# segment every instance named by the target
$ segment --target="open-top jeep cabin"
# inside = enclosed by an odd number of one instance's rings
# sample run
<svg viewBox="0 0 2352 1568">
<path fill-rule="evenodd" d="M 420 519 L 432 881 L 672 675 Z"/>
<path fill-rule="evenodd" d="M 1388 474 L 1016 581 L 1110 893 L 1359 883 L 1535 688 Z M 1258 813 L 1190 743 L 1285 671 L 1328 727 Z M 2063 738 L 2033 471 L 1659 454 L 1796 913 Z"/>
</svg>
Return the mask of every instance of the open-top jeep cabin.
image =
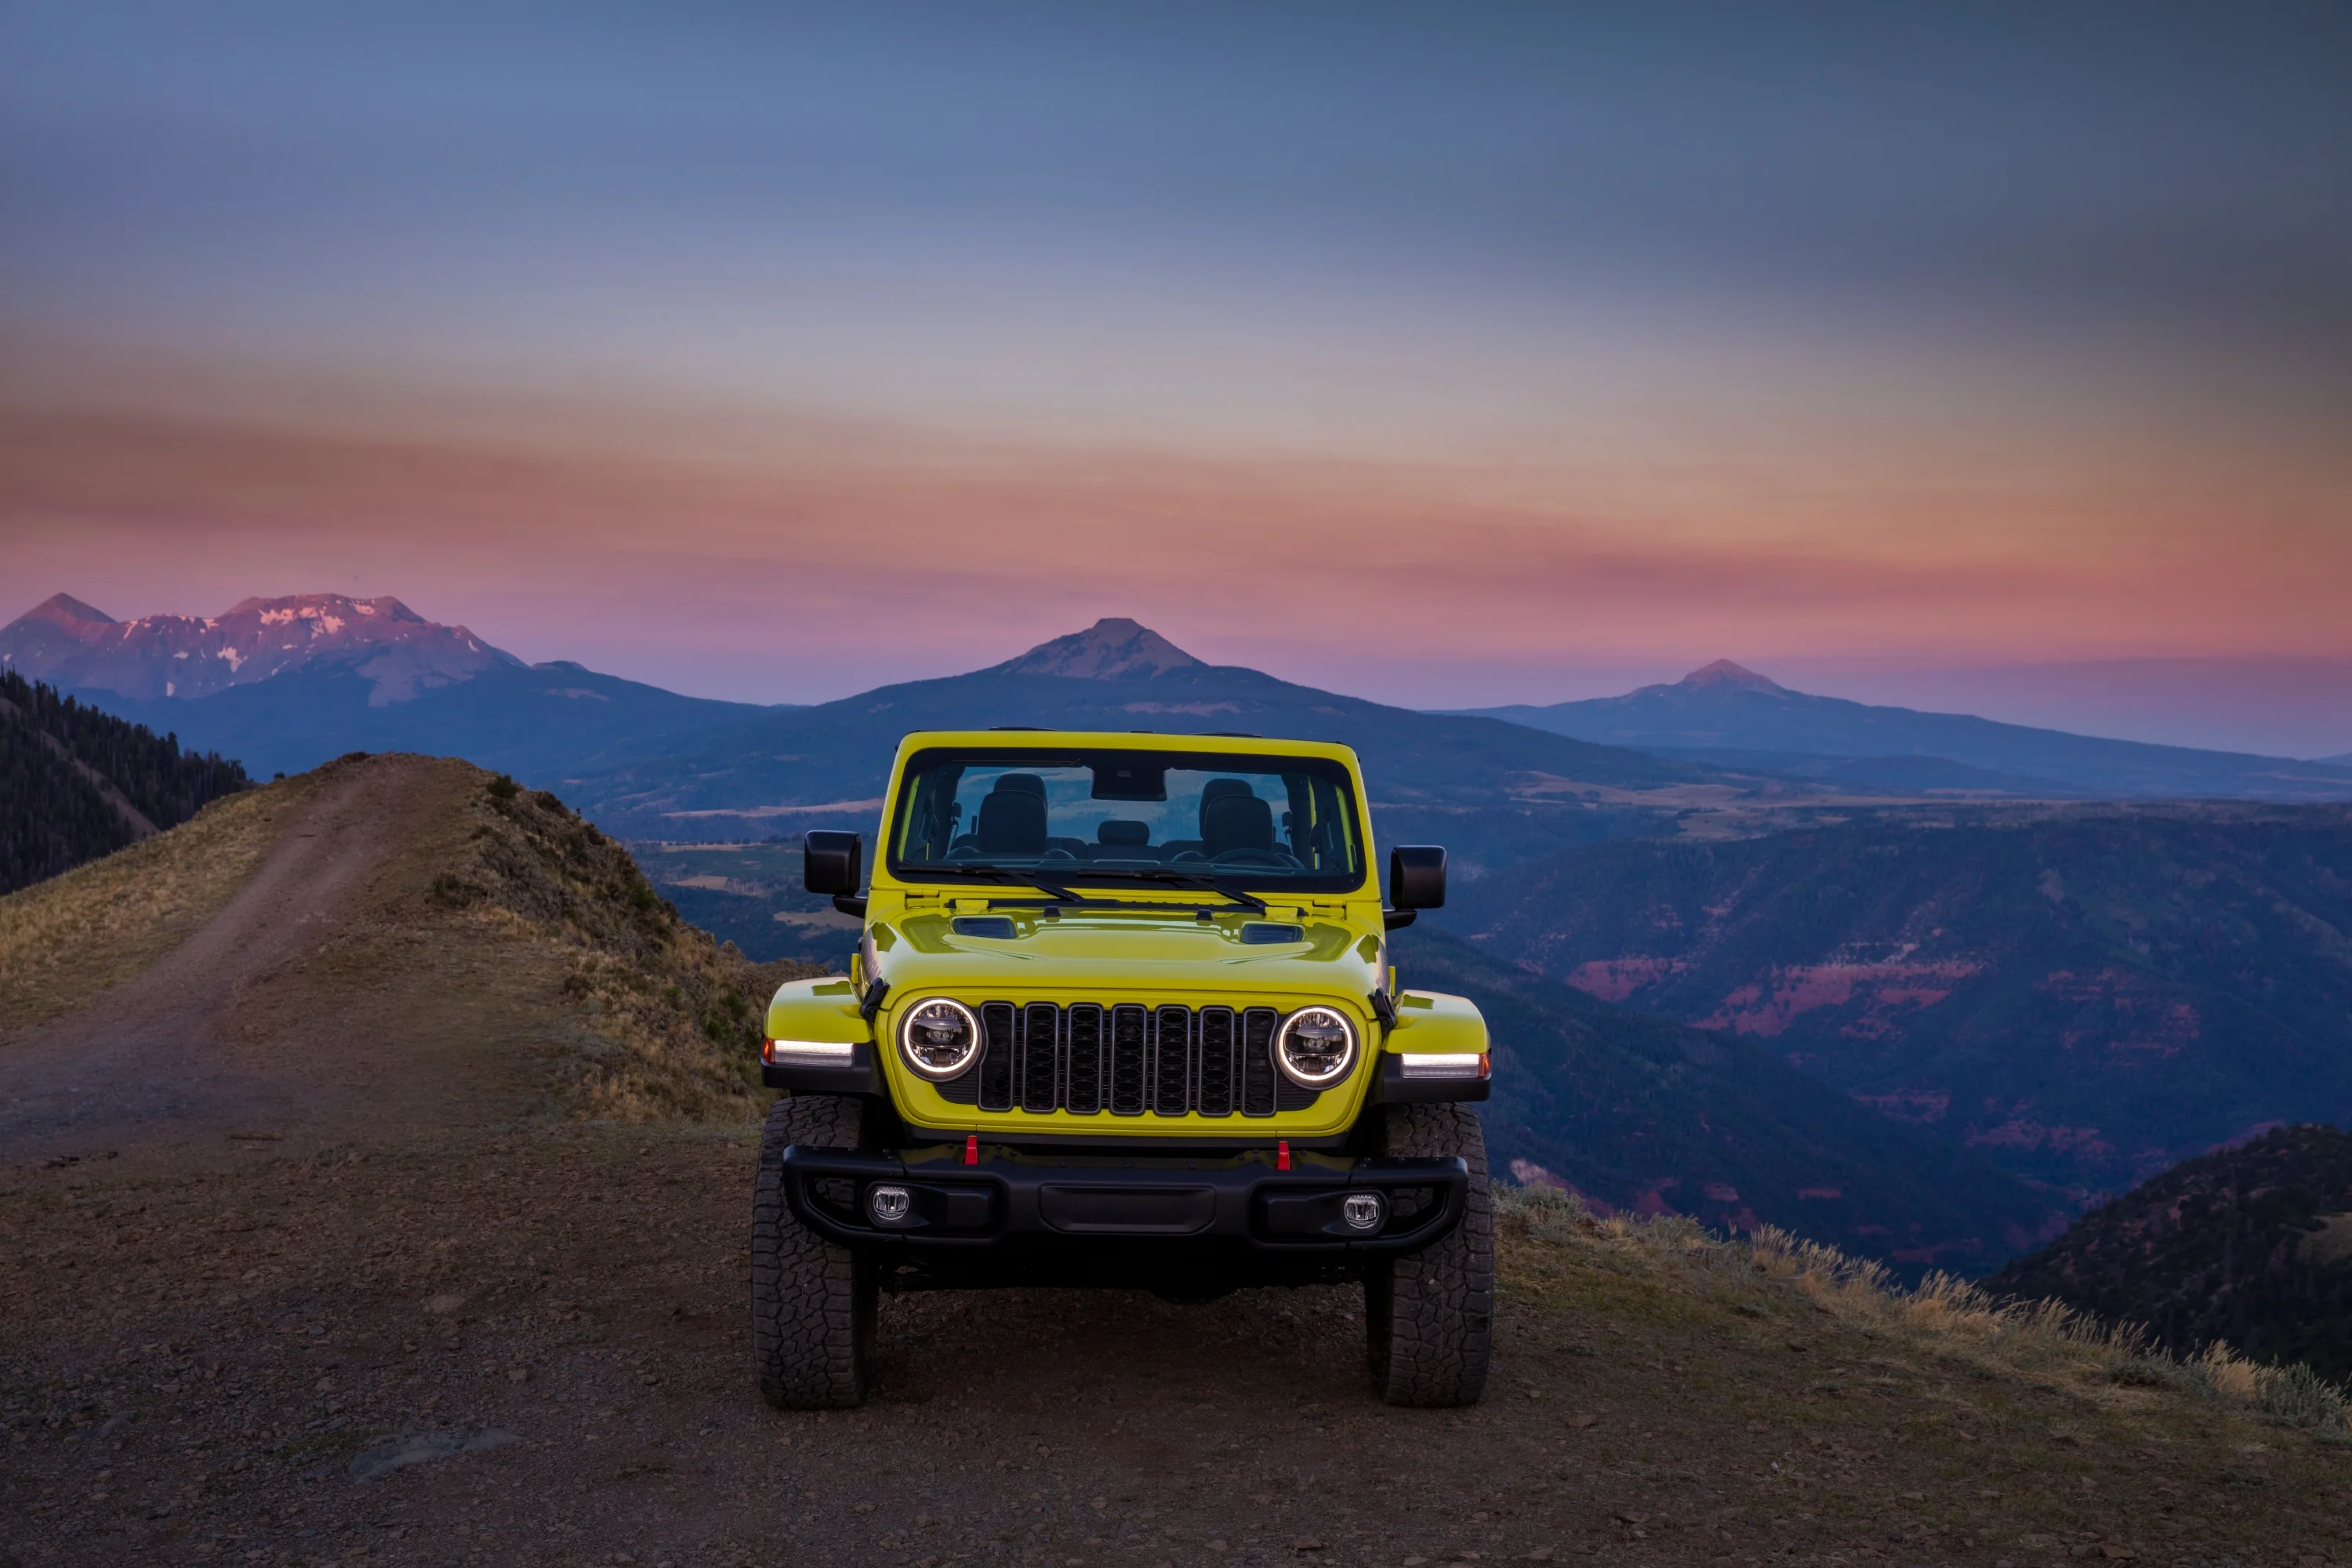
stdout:
<svg viewBox="0 0 2352 1568">
<path fill-rule="evenodd" d="M 866 1391 L 878 1289 L 1106 1284 L 1203 1300 L 1241 1286 L 1362 1281 L 1372 1381 L 1390 1402 L 1445 1406 L 1476 1401 L 1487 1374 L 1492 1303 L 1491 1224 L 1483 1139 L 1471 1102 L 1489 1092 L 1485 1022 L 1464 998 L 1397 988 L 1385 934 L 1444 900 L 1444 851 L 1393 848 L 1383 905 L 1358 761 L 1347 746 L 1254 738 L 997 731 L 911 734 L 899 747 L 868 880 L 863 838 L 838 831 L 807 836 L 806 884 L 864 923 L 848 977 L 787 983 L 767 1011 L 763 1076 L 788 1094 L 770 1112 L 758 1166 L 753 1229 L 754 1339 L 762 1393 L 780 1407 L 854 1405 Z"/>
</svg>

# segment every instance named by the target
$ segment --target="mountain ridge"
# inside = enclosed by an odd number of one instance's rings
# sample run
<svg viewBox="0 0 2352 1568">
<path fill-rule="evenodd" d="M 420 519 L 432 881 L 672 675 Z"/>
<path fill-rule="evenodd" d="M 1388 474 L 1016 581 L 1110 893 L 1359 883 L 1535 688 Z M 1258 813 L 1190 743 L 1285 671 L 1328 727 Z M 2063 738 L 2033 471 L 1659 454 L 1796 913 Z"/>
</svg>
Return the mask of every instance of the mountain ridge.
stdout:
<svg viewBox="0 0 2352 1568">
<path fill-rule="evenodd" d="M 1792 690 L 1729 660 L 1717 660 L 1675 682 L 1657 683 L 1615 697 L 1457 710 L 1675 758 L 1733 766 L 1764 753 L 1849 759 L 1934 758 L 2011 779 L 2021 795 L 2048 784 L 2066 792 L 2110 797 L 2215 796 L 2284 800 L 2352 800 L 2352 766 L 2100 738 L 1957 714 L 1874 705 Z"/>
<path fill-rule="evenodd" d="M 819 825 L 817 808 L 877 809 L 899 737 L 915 730 L 1011 727 L 1194 734 L 1241 731 L 1353 743 L 1364 758 L 1379 807 L 1393 805 L 1457 808 L 1533 802 L 1599 821 L 1631 800 L 1681 789 L 1724 800 L 1766 793 L 1806 795 L 1807 786 L 1583 742 L 1483 717 L 1423 713 L 1289 682 L 1246 667 L 1208 665 L 1131 621 L 1106 620 L 1085 632 L 1045 643 L 1013 659 L 958 675 L 893 684 L 808 708 L 765 711 L 698 738 L 695 746 L 637 764 L 566 779 L 566 786 L 614 831 L 646 838 L 727 837 Z M 1654 801 L 1654 810 L 1696 804 L 1695 797 Z"/>
<path fill-rule="evenodd" d="M 2266 1363 L 2305 1362 L 2331 1381 L 2352 1376 L 2352 1134 L 2325 1125 L 2279 1128 L 2258 1139 L 2185 1162 L 2084 1216 L 2048 1246 L 2011 1264 L 1983 1283 L 2002 1295 L 2055 1300 L 2113 1322 L 2142 1325 L 2157 1345 L 2181 1358 L 2217 1340 Z"/>
</svg>

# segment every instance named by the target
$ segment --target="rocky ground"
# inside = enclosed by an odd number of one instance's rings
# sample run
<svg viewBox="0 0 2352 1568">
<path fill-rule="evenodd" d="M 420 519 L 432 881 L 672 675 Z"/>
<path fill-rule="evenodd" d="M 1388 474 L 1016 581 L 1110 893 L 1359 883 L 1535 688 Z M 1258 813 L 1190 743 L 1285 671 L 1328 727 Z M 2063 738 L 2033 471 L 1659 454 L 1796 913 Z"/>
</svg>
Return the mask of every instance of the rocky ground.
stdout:
<svg viewBox="0 0 2352 1568">
<path fill-rule="evenodd" d="M 748 1353 L 745 1270 L 751 1130 L 534 1124 L 278 1158 L 267 1145 L 207 1173 L 139 1173 L 101 1155 L 7 1168 L 0 1193 L 0 1319 L 9 1329 L 0 1360 L 0 1563 L 1392 1563 L 1587 1558 L 1612 1563 L 2312 1563 L 2352 1560 L 2352 1447 L 2136 1375 L 2128 1357 L 1980 1343 L 1895 1303 L 1666 1228 L 1598 1226 L 1542 1208 L 1507 1216 L 1497 1372 L 1486 1404 L 1467 1413 L 1392 1410 L 1371 1400 L 1360 1372 L 1360 1315 L 1347 1291 L 1249 1292 L 1195 1308 L 1121 1293 L 943 1294 L 886 1302 L 879 1396 L 856 1414 L 777 1415 L 758 1402 Z"/>
</svg>

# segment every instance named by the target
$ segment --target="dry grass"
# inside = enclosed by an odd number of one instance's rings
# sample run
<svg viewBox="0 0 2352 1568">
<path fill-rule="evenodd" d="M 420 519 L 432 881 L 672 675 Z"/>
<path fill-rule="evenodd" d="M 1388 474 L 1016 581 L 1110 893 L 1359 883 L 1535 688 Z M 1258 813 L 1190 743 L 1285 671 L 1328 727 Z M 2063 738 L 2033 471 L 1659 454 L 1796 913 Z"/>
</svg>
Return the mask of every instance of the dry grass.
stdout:
<svg viewBox="0 0 2352 1568">
<path fill-rule="evenodd" d="M 109 988 L 142 972 L 187 939 L 224 906 L 259 865 L 275 837 L 277 820 L 310 786 L 299 780 L 221 798 L 178 828 L 0 899 L 0 1040 L 73 1012 Z"/>
<path fill-rule="evenodd" d="M 1707 1287 L 1790 1291 L 1852 1330 L 1898 1342 L 1980 1377 L 2007 1379 L 2097 1397 L 2111 1391 L 2160 1389 L 2340 1438 L 2352 1422 L 2352 1395 L 2299 1363 L 2279 1366 L 2253 1362 L 2218 1342 L 2181 1360 L 2155 1348 L 2137 1327 L 2111 1325 L 2053 1301 L 2005 1302 L 1949 1274 L 1932 1274 L 1916 1289 L 1902 1289 L 1884 1266 L 1769 1226 L 1746 1240 L 1726 1239 L 1676 1215 L 1656 1220 L 1597 1217 L 1574 1197 L 1542 1189 L 1498 1189 L 1502 1210 L 1531 1238 L 1581 1252 L 1612 1251 L 1655 1271 L 1681 1276 L 1684 1288 L 1706 1294 Z"/>
<path fill-rule="evenodd" d="M 759 965 L 684 921 L 654 889 L 625 848 L 562 805 L 552 794 L 519 790 L 509 780 L 467 768 L 470 787 L 463 802 L 467 853 L 432 879 L 429 900 L 490 932 L 551 950 L 564 964 L 563 993 L 583 1015 L 587 1035 L 562 1066 L 562 1096 L 575 1114 L 633 1123 L 675 1119 L 729 1121 L 754 1114 L 770 1098 L 758 1083 L 757 1053 L 767 997 L 781 980 L 818 971 L 786 963 Z"/>
</svg>

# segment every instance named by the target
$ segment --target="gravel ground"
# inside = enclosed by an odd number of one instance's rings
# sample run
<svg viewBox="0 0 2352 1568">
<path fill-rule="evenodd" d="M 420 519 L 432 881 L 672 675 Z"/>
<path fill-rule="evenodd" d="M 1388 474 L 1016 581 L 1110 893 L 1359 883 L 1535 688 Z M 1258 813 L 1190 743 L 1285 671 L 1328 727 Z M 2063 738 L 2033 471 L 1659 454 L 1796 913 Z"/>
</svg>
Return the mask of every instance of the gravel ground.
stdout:
<svg viewBox="0 0 2352 1568">
<path fill-rule="evenodd" d="M 757 1401 L 748 1351 L 746 1268 L 751 1131 L 517 1126 L 278 1159 L 266 1146 L 205 1173 L 161 1173 L 90 1152 L 0 1171 L 1 1564 L 200 1563 L 1057 1564 L 1536 1561 L 2071 1563 L 2084 1560 L 2298 1564 L 2347 1561 L 2347 1450 L 2161 1391 L 1995 1379 L 1927 1346 L 1892 1342 L 1770 1291 L 1685 1280 L 1627 1252 L 1568 1249 L 1507 1224 L 1496 1377 L 1486 1405 L 1467 1413 L 1390 1410 L 1365 1391 L 1358 1303 L 1347 1290 L 1246 1292 L 1197 1308 L 1114 1291 L 931 1295 L 885 1301 L 879 1395 L 859 1413 L 779 1415 Z"/>
</svg>

